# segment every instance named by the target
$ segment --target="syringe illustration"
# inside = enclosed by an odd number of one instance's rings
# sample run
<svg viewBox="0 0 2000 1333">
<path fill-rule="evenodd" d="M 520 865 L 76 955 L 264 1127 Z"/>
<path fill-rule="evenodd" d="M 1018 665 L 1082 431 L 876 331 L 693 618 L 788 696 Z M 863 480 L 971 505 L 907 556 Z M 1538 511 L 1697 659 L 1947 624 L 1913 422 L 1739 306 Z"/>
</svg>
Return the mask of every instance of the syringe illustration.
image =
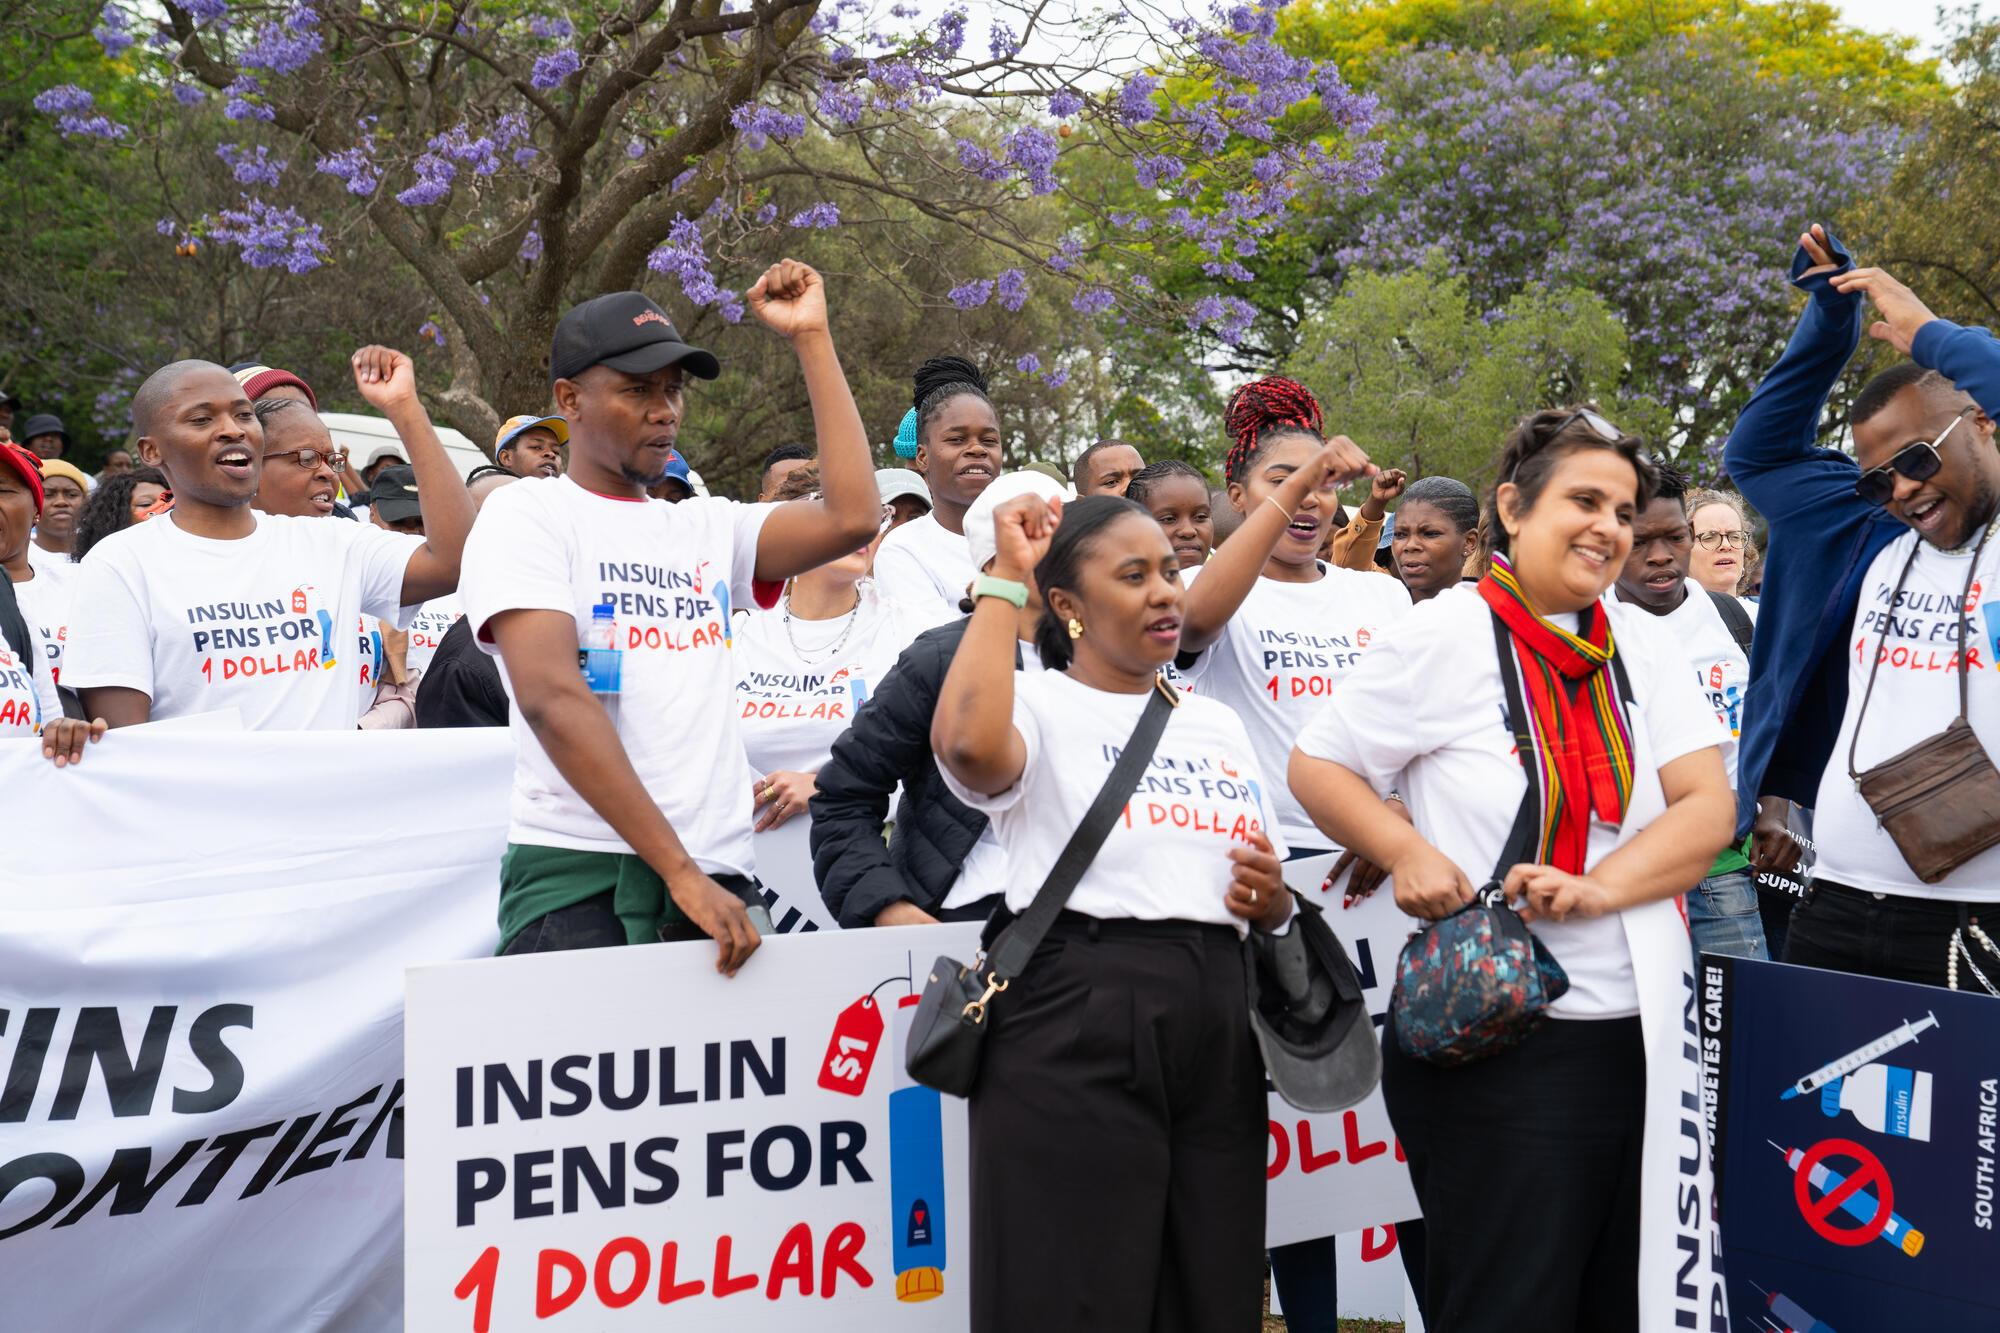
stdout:
<svg viewBox="0 0 2000 1333">
<path fill-rule="evenodd" d="M 1871 1042 L 1806 1075 L 1781 1094 L 1781 1099 L 1791 1099 L 1814 1090 L 1828 1082 L 1861 1067 L 1902 1046 L 1916 1041 L 1921 1032 L 1939 1026 L 1934 1014 L 1927 1014 L 1926 1018 L 1907 1021 Z"/>
<path fill-rule="evenodd" d="M 902 996 L 895 1012 L 891 1050 L 899 1055 L 890 1062 L 894 1072 L 889 1101 L 892 1260 L 898 1301 L 924 1302 L 942 1295 L 947 1256 L 942 1137 L 941 1093 L 912 1081 L 899 1054 L 907 1047 L 909 1030 L 920 995 Z"/>
<path fill-rule="evenodd" d="M 1878 1238 L 1914 1258 L 1920 1251 L 1925 1241 L 1924 1233 L 1913 1228 L 1907 1220 L 1892 1211 Z M 1882 1206 L 1876 1196 L 1865 1188 L 1857 1188 L 1844 1196 L 1838 1206 L 1851 1217 L 1864 1224 L 1873 1223 Z M 1822 1163 L 1816 1163 L 1807 1176 L 1808 1182 L 1824 1196 L 1838 1192 L 1846 1181 L 1846 1177 Z M 1795 1174 L 1803 1163 L 1804 1152 L 1797 1149 L 1786 1150 L 1772 1141 L 1771 1145 L 1785 1157 L 1788 1166 Z"/>
<path fill-rule="evenodd" d="M 1762 1322 L 1785 1333 L 1836 1333 L 1831 1326 L 1815 1318 L 1782 1293 L 1767 1291 L 1751 1283 L 1763 1297 L 1770 1316 Z"/>
</svg>

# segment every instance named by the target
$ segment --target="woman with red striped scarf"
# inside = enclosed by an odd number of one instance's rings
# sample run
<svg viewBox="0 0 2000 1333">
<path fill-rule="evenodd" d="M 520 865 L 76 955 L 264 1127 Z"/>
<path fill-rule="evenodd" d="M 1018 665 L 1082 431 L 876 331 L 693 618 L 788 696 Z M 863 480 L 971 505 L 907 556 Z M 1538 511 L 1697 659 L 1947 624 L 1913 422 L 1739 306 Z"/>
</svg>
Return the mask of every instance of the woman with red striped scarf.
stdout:
<svg viewBox="0 0 2000 1333">
<path fill-rule="evenodd" d="M 1429 1229 L 1426 1314 L 1434 1327 L 1452 1330 L 1648 1330 L 1709 1325 L 1709 1304 L 1726 1300 L 1708 1251 L 1715 1241 L 1695 1039 L 1687 1026 L 1696 994 L 1679 896 L 1699 881 L 1732 832 L 1735 811 L 1719 750 L 1720 727 L 1684 670 L 1684 654 L 1644 611 L 1605 599 L 1632 545 L 1633 515 L 1648 502 L 1653 474 L 1635 440 L 1589 409 L 1543 411 L 1524 420 L 1507 440 L 1486 512 L 1496 551 L 1489 576 L 1424 602 L 1381 636 L 1299 738 L 1289 771 L 1294 794 L 1328 836 L 1390 870 L 1398 903 L 1414 916 L 1437 920 L 1459 909 L 1492 877 L 1525 796 L 1535 801 L 1529 858 L 1504 870 L 1506 895 L 1568 974 L 1569 989 L 1520 1043 L 1476 1062 L 1447 1068 L 1412 1058 L 1385 1029 L 1383 1090 Z M 1509 708 L 1501 654 L 1519 679 L 1521 706 Z M 1383 803 L 1390 790 L 1407 802 L 1408 821 Z"/>
</svg>

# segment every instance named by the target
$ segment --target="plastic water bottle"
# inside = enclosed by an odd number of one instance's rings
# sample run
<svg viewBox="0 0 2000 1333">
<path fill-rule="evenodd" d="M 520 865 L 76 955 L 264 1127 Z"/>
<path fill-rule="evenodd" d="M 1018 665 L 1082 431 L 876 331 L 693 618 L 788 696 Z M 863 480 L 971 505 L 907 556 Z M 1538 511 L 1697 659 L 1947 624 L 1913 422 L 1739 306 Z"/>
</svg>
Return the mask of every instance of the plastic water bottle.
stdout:
<svg viewBox="0 0 2000 1333">
<path fill-rule="evenodd" d="M 582 671 L 591 692 L 598 697 L 615 722 L 617 718 L 617 701 L 621 689 L 622 651 L 617 645 L 617 630 L 613 607 L 606 602 L 593 606 L 591 622 L 584 633 L 580 656 Z"/>
</svg>

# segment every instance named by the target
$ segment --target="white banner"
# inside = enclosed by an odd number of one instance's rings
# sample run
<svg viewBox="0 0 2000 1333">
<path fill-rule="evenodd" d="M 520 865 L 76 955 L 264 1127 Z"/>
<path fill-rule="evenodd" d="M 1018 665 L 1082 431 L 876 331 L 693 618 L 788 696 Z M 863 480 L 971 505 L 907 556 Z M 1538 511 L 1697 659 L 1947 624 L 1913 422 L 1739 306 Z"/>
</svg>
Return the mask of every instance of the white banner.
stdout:
<svg viewBox="0 0 2000 1333">
<path fill-rule="evenodd" d="M 784 1331 L 962 1330 L 966 1325 L 969 1263 L 964 1102 L 912 1084 L 902 1070 L 903 1035 L 922 979 L 938 954 L 971 957 L 977 925 L 775 935 L 734 979 L 721 977 L 706 942 L 514 958 L 414 969 L 408 987 L 407 1325 L 425 1331 L 648 1327 Z"/>
<path fill-rule="evenodd" d="M 490 954 L 512 750 L 505 732 L 214 735 L 136 731 L 111 734 L 76 769 L 54 770 L 31 740 L 0 744 L 0 790 L 7 792 L 9 847 L 0 874 L 0 1328 L 67 1333 L 138 1330 L 397 1330 L 402 1328 L 402 982 L 406 964 Z"/>
<path fill-rule="evenodd" d="M 1358 1105 L 1343 1112 L 1316 1115 L 1295 1110 L 1274 1093 L 1269 1096 L 1267 1244 L 1277 1245 L 1402 1221 L 1421 1215 L 1379 1088 Z M 1396 907 L 1387 883 L 1351 908 L 1342 908 L 1342 887 L 1320 891 L 1334 857 L 1301 858 L 1285 865 L 1287 884 L 1326 910 L 1326 919 L 1356 965 L 1369 1013 L 1380 1034 L 1402 945 L 1416 924 Z"/>
</svg>

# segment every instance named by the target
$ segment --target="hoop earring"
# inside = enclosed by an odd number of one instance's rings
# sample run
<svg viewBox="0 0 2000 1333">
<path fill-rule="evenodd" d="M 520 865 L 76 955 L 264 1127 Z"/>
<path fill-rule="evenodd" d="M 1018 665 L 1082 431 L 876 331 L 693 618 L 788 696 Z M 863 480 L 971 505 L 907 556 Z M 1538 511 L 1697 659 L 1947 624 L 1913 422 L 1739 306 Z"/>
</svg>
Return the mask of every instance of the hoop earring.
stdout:
<svg viewBox="0 0 2000 1333">
<path fill-rule="evenodd" d="M 1067 634 L 1072 641 L 1080 639 L 1084 633 L 1084 626 L 1078 618 L 1072 617 L 1067 621 Z"/>
</svg>

